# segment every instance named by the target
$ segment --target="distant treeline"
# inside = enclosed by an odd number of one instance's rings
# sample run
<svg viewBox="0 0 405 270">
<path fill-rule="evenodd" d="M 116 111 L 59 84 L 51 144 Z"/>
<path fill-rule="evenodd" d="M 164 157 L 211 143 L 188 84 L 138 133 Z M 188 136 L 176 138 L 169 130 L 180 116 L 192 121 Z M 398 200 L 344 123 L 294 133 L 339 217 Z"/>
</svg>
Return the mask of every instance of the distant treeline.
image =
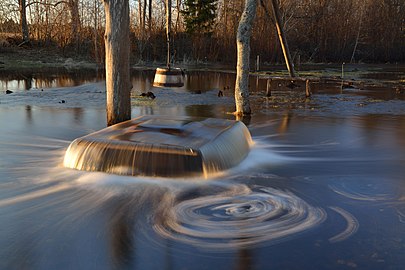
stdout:
<svg viewBox="0 0 405 270">
<path fill-rule="evenodd" d="M 360 1 L 346 0 L 279 0 L 283 24 L 294 63 L 305 62 L 405 62 L 405 0 L 364 0 Z M 56 49 L 62 54 L 90 57 L 99 63 L 103 62 L 104 50 L 104 27 L 105 19 L 102 0 L 69 0 L 65 1 L 51 0 L 36 1 L 32 0 L 2 0 L 0 4 L 0 51 L 16 46 L 43 49 Z M 215 19 L 210 21 L 210 30 L 188 31 L 185 19 L 193 2 L 205 2 L 201 0 L 172 0 L 172 58 L 179 62 L 190 62 L 201 61 L 231 63 L 236 63 L 236 31 L 245 0 L 214 0 L 215 8 L 210 11 L 215 13 Z M 166 55 L 165 12 L 165 0 L 130 0 L 131 14 L 131 42 L 132 62 L 164 62 Z M 252 59 L 259 55 L 262 62 L 275 63 L 284 62 L 271 13 L 264 10 L 270 10 L 268 0 L 257 0 L 265 5 L 258 8 L 251 44 Z"/>
</svg>

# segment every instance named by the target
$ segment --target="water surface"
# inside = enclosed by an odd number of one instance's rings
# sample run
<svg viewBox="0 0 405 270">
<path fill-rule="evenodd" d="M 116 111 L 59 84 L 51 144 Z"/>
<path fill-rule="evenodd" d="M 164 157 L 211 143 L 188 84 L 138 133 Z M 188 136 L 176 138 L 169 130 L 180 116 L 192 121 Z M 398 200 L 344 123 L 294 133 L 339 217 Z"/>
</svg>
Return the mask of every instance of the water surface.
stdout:
<svg viewBox="0 0 405 270">
<path fill-rule="evenodd" d="M 244 120 L 252 134 L 255 144 L 249 156 L 240 166 L 216 176 L 177 179 L 115 176 L 110 174 L 77 171 L 62 167 L 64 152 L 72 140 L 105 127 L 105 90 L 102 82 L 89 82 L 75 87 L 17 91 L 10 95 L 0 94 L 0 269 L 352 269 L 402 269 L 405 254 L 405 102 L 399 98 L 378 99 L 366 93 L 358 94 L 361 90 L 320 89 L 307 101 L 301 91 L 276 91 L 271 99 L 265 98 L 262 90 L 252 91 L 253 117 Z M 232 74 L 202 72 L 198 83 L 189 82 L 184 88 L 175 90 L 151 88 L 149 75 L 133 77 L 132 117 L 148 114 L 211 117 L 232 119 L 233 104 L 232 93 L 226 87 L 232 84 Z M 139 93 L 146 90 L 155 92 L 157 98 L 153 100 L 138 97 Z M 226 88 L 224 97 L 217 97 L 217 90 Z M 377 94 L 386 95 L 391 89 L 382 90 Z"/>
</svg>

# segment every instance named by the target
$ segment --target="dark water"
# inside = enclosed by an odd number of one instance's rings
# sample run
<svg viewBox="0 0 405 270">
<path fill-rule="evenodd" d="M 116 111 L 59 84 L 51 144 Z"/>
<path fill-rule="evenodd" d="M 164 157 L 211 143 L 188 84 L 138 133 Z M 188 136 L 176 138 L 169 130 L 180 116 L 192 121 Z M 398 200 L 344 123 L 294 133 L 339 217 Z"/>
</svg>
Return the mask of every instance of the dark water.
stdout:
<svg viewBox="0 0 405 270">
<path fill-rule="evenodd" d="M 245 119 L 256 145 L 247 159 L 237 168 L 211 178 L 173 179 L 117 176 L 101 173 L 82 172 L 62 167 L 64 152 L 73 139 L 105 127 L 104 91 L 101 83 L 89 83 L 75 88 L 21 91 L 10 95 L 0 94 L 0 269 L 357 269 L 402 269 L 405 258 L 405 102 L 397 96 L 385 99 L 375 98 L 373 92 L 389 97 L 391 89 L 367 91 L 359 95 L 357 90 L 318 89 L 309 101 L 302 98 L 302 92 L 276 91 L 271 99 L 265 99 L 260 89 L 252 92 L 252 104 L 255 114 L 249 119 Z M 233 74 L 199 73 L 200 81 L 187 84 L 186 88 L 174 90 L 150 88 L 149 76 L 134 76 L 133 117 L 146 114 L 214 117 L 232 119 L 233 102 L 230 91 L 222 98 L 216 97 L 217 90 L 232 84 Z M 158 97 L 154 100 L 140 99 L 137 95 L 144 89 L 153 91 Z M 201 90 L 202 94 L 193 94 L 194 89 Z M 67 103 L 58 103 L 63 98 Z"/>
</svg>

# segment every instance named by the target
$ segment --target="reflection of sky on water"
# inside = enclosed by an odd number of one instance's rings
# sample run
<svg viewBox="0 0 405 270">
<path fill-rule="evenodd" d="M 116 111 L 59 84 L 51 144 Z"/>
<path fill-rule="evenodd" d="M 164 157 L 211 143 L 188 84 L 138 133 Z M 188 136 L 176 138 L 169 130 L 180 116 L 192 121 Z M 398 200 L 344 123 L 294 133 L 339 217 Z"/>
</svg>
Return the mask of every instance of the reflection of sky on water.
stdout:
<svg viewBox="0 0 405 270">
<path fill-rule="evenodd" d="M 52 97 L 23 94 L 14 98 L 1 96 L 0 117 L 0 269 L 180 269 L 184 268 L 209 269 L 338 269 L 355 267 L 361 269 L 401 269 L 404 259 L 405 179 L 405 119 L 403 115 L 381 114 L 337 115 L 305 112 L 257 112 L 248 124 L 256 144 L 252 153 L 242 165 L 212 179 L 191 179 L 173 180 L 135 177 L 123 177 L 104 174 L 74 171 L 61 166 L 65 149 L 73 139 L 103 128 L 105 124 L 105 113 L 100 86 L 90 84 L 64 92 L 49 92 Z M 148 114 L 204 116 L 231 118 L 232 99 L 217 99 L 214 91 L 209 89 L 201 95 L 180 92 L 174 93 L 157 90 L 161 100 L 154 101 L 133 99 L 133 116 Z M 277 232 L 288 232 L 285 237 L 275 238 L 267 230 L 279 222 L 285 222 L 286 226 L 275 227 Z M 224 237 L 227 232 L 240 232 L 234 227 L 226 231 L 227 226 L 244 226 L 244 237 Z M 319 214 L 313 223 L 305 223 L 307 215 L 312 211 Z M 274 205 L 280 206 L 281 214 L 270 218 L 266 215 L 275 209 Z M 292 215 L 300 206 L 305 206 L 298 216 Z M 308 224 L 300 231 L 294 225 Z M 194 233 L 190 240 L 183 230 Z M 62 99 L 68 100 L 67 105 L 57 103 Z M 215 244 L 223 249 L 211 248 Z M 174 226 L 162 226 L 166 222 Z M 164 229 L 162 233 L 154 225 Z M 230 249 L 232 241 L 237 244 Z"/>
<path fill-rule="evenodd" d="M 77 82 L 69 78 L 63 79 L 63 80 L 55 78 L 56 79 L 49 79 L 45 81 L 44 81 L 37 79 L 33 79 L 27 78 L 29 79 L 23 80 L 0 81 L 0 89 L 19 90 L 30 90 L 31 88 L 36 89 L 51 88 L 62 87 L 66 87 L 77 86 L 78 84 Z"/>
<path fill-rule="evenodd" d="M 32 90 L 54 88 L 78 86 L 82 84 L 94 82 L 101 79 L 101 75 L 94 71 L 85 70 L 81 71 L 71 71 L 61 70 L 55 69 L 48 71 L 28 71 L 15 72 L 5 71 L 0 78 L 0 91 L 3 92 L 8 89 L 14 91 Z"/>
</svg>

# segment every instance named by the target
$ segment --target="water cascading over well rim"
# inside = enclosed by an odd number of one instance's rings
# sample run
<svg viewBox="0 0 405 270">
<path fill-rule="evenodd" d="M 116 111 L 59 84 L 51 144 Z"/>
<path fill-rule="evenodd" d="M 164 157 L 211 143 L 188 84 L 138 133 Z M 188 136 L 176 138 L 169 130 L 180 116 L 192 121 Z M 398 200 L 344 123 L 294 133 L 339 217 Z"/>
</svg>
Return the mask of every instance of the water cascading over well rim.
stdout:
<svg viewBox="0 0 405 270">
<path fill-rule="evenodd" d="M 252 142 L 250 132 L 242 122 L 222 119 L 181 117 L 173 118 L 153 116 L 143 116 L 115 125 L 77 139 L 71 143 L 65 154 L 64 167 L 87 171 L 98 171 L 123 175 L 135 175 L 173 177 L 199 176 L 226 170 L 239 164 L 249 153 Z"/>
</svg>

